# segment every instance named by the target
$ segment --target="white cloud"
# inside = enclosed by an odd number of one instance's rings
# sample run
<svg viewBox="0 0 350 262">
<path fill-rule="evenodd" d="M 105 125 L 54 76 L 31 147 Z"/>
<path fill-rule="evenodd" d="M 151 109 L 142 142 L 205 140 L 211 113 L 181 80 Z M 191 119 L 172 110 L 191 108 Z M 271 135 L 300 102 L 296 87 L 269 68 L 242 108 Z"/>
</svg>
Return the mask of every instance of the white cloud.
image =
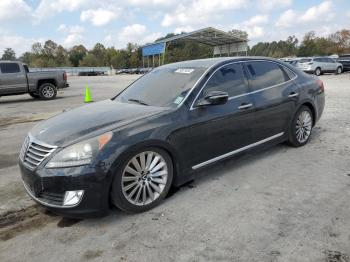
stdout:
<svg viewBox="0 0 350 262">
<path fill-rule="evenodd" d="M 269 18 L 268 15 L 257 15 L 250 18 L 249 19 L 238 24 L 233 25 L 232 28 L 243 30 L 247 32 L 248 34 L 248 38 L 253 40 L 256 39 L 260 38 L 265 35 L 265 31 L 263 25 L 267 24 L 269 22 Z"/>
<path fill-rule="evenodd" d="M 279 8 L 285 8 L 291 6 L 293 2 L 293 0 L 272 0 L 264 1 L 258 0 L 257 3 L 260 10 L 264 12 L 268 12 L 272 10 L 275 10 Z"/>
<path fill-rule="evenodd" d="M 314 24 L 316 22 L 328 21 L 332 19 L 334 15 L 332 11 L 333 6 L 331 1 L 324 1 L 319 5 L 311 7 L 304 12 L 299 13 L 291 9 L 286 11 L 281 14 L 275 24 L 277 27 L 284 28 L 288 28 L 296 26 L 305 25 L 308 23 Z"/>
<path fill-rule="evenodd" d="M 127 26 L 123 28 L 119 36 L 121 40 L 126 40 L 130 42 L 135 42 L 145 35 L 146 31 L 146 26 L 139 24 L 132 24 L 134 25 Z"/>
<path fill-rule="evenodd" d="M 251 17 L 251 18 L 244 22 L 242 23 L 246 26 L 253 26 L 261 24 L 266 24 L 269 20 L 269 19 L 268 15 L 258 15 Z"/>
<path fill-rule="evenodd" d="M 40 15 L 40 13 L 45 16 L 53 15 L 50 13 L 52 12 L 74 11 L 88 5 L 88 4 L 93 1 L 89 0 L 53 0 L 55 1 L 49 0 L 41 0 L 40 4 L 36 10 L 37 14 Z"/>
<path fill-rule="evenodd" d="M 31 16 L 32 9 L 31 8 L 27 3 L 22 0 L 1 0 L 0 3 L 0 21 L 3 20 L 10 20 L 14 19 L 18 20 L 19 18 L 23 18 Z"/>
<path fill-rule="evenodd" d="M 121 32 L 118 34 L 113 35 L 112 33 L 108 34 L 104 39 L 104 43 L 108 46 L 114 46 L 118 48 L 125 48 L 127 44 L 127 43 L 131 42 L 132 43 L 136 43 L 140 45 L 153 42 L 157 39 L 164 35 L 163 33 L 159 32 L 155 32 L 153 33 L 148 30 L 145 25 L 139 24 L 132 24 L 122 28 Z"/>
<path fill-rule="evenodd" d="M 275 25 L 278 27 L 282 27 L 286 28 L 291 27 L 297 23 L 298 19 L 297 15 L 295 11 L 291 9 L 289 9 L 281 14 L 279 18 L 276 22 Z"/>
<path fill-rule="evenodd" d="M 82 44 L 84 41 L 84 39 L 82 35 L 78 34 L 70 34 L 64 39 L 63 44 L 63 46 L 67 48 L 73 47 L 75 45 Z"/>
<path fill-rule="evenodd" d="M 5 48 L 11 48 L 15 50 L 16 54 L 17 57 L 21 55 L 25 52 L 30 50 L 31 49 L 31 45 L 35 42 L 42 42 L 42 39 L 26 38 L 21 36 L 8 34 L 4 35 L 5 34 L 1 34 L 0 37 L 0 54 L 2 54 L 2 53 Z"/>
<path fill-rule="evenodd" d="M 305 22 L 308 22 L 319 21 L 321 17 L 322 21 L 323 20 L 326 18 L 328 20 L 332 18 L 334 14 L 332 12 L 332 2 L 330 1 L 325 1 L 320 4 L 321 5 L 311 7 L 302 15 L 300 19 Z"/>
<path fill-rule="evenodd" d="M 184 27 L 179 27 L 175 28 L 174 32 L 175 34 L 179 34 L 184 32 L 187 33 L 195 30 L 194 29 L 194 28 L 190 26 L 182 26 Z"/>
<path fill-rule="evenodd" d="M 222 12 L 226 12 L 243 8 L 247 5 L 247 1 L 243 0 L 227 0 L 223 1 L 205 0 L 193 0 L 190 4 L 187 2 L 183 3 L 179 3 L 177 7 L 171 12 L 165 14 L 163 19 L 161 23 L 162 26 L 166 27 L 174 25 L 182 26 L 207 25 L 209 21 L 218 17 Z"/>
<path fill-rule="evenodd" d="M 58 26 L 57 31 L 61 33 L 65 36 L 65 39 L 63 41 L 63 46 L 68 47 L 68 48 L 73 46 L 74 45 L 80 44 L 83 43 L 84 38 L 82 34 L 83 34 L 85 30 L 84 27 L 77 25 L 68 26 L 64 24 L 62 24 Z"/>
<path fill-rule="evenodd" d="M 95 10 L 93 9 L 86 10 L 82 11 L 80 18 L 81 21 L 86 22 L 84 21 L 88 21 L 91 23 L 95 26 L 102 26 L 107 24 L 118 17 L 119 10 L 115 10 L 113 11 L 105 9 L 100 8 Z"/>
</svg>

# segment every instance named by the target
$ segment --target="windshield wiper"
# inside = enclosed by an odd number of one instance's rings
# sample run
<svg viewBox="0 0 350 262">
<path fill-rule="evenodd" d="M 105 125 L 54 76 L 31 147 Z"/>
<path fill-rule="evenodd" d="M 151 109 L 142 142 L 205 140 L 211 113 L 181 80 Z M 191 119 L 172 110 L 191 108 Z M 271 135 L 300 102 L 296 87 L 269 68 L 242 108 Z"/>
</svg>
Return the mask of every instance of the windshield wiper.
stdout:
<svg viewBox="0 0 350 262">
<path fill-rule="evenodd" d="M 147 104 L 147 103 L 143 101 L 138 99 L 137 99 L 132 98 L 128 99 L 128 101 L 133 102 L 135 102 L 139 104 L 149 106 L 149 104 Z"/>
</svg>

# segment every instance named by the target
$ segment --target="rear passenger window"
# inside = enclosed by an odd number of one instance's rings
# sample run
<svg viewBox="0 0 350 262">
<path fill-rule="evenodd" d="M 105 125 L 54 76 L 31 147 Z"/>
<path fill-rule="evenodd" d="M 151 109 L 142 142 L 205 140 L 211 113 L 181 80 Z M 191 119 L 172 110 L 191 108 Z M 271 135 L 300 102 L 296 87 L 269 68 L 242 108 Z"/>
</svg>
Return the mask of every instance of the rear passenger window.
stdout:
<svg viewBox="0 0 350 262">
<path fill-rule="evenodd" d="M 243 73 L 242 65 L 240 63 L 230 64 L 231 65 L 224 66 L 216 71 L 211 77 L 205 86 L 203 91 L 199 98 L 205 97 L 209 92 L 214 91 L 220 91 L 227 92 L 230 98 L 231 97 L 247 93 L 248 92 L 245 77 Z"/>
<path fill-rule="evenodd" d="M 255 61 L 253 62 L 247 62 L 246 64 L 249 72 L 251 76 L 251 90 L 254 91 L 258 90 L 283 83 L 289 80 L 288 74 L 282 70 L 278 64 L 272 62 L 264 61 Z"/>
<path fill-rule="evenodd" d="M 0 63 L 0 71 L 3 73 L 19 73 L 20 71 L 19 65 L 16 63 Z"/>
</svg>

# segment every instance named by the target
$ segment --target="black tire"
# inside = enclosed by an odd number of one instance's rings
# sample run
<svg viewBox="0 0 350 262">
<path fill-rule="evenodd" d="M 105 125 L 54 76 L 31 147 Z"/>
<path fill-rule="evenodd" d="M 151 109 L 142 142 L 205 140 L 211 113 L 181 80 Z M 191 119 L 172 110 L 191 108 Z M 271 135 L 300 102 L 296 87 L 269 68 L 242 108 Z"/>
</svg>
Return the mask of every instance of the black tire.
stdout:
<svg viewBox="0 0 350 262">
<path fill-rule="evenodd" d="M 29 93 L 30 96 L 36 99 L 39 99 L 40 97 L 38 94 L 34 93 Z"/>
<path fill-rule="evenodd" d="M 317 67 L 319 68 L 316 68 L 314 73 L 315 73 L 316 76 L 320 76 L 322 73 L 322 72 L 321 68 Z"/>
<path fill-rule="evenodd" d="M 342 73 L 342 68 L 340 66 L 336 69 L 335 74 L 337 75 Z"/>
<path fill-rule="evenodd" d="M 54 85 L 50 83 L 42 83 L 38 90 L 38 93 L 41 99 L 46 100 L 50 100 L 55 99 L 55 98 L 57 94 L 57 87 Z"/>
<path fill-rule="evenodd" d="M 312 132 L 312 130 L 314 122 L 313 114 L 309 107 L 305 106 L 301 106 L 299 110 L 296 113 L 292 121 L 291 125 L 289 129 L 289 141 L 288 141 L 291 146 L 298 147 L 303 146 L 309 142 Z M 299 117 L 305 112 L 310 116 L 311 120 L 310 132 L 306 140 L 304 141 L 302 141 L 298 139 L 297 130 L 297 122 Z"/>
<path fill-rule="evenodd" d="M 167 195 L 171 186 L 173 178 L 173 165 L 172 160 L 168 153 L 162 149 L 153 147 L 149 147 L 138 151 L 129 153 L 123 162 L 118 167 L 112 183 L 111 196 L 111 200 L 114 205 L 120 209 L 127 212 L 133 213 L 137 213 L 146 211 L 151 209 L 158 205 Z M 166 183 L 162 191 L 156 199 L 151 202 L 147 204 L 141 205 L 137 205 L 130 202 L 129 201 L 124 194 L 123 189 L 123 184 L 122 180 L 123 174 L 125 169 L 132 159 L 143 152 L 154 152 L 160 155 L 166 163 L 167 167 L 167 178 Z"/>
</svg>

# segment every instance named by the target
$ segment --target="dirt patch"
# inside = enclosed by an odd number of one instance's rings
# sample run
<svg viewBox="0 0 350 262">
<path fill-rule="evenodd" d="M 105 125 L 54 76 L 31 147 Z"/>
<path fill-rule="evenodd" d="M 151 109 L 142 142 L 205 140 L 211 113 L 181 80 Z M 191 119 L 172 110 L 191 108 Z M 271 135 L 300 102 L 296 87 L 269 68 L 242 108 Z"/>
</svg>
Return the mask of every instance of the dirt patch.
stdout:
<svg viewBox="0 0 350 262">
<path fill-rule="evenodd" d="M 10 211 L 0 216 L 0 240 L 5 241 L 11 239 L 19 234 L 41 227 L 57 219 L 54 215 L 48 214 L 48 211 L 43 211 L 38 205 L 34 205 L 27 208 L 16 211 Z"/>
<path fill-rule="evenodd" d="M 75 224 L 76 224 L 83 220 L 82 219 L 78 219 L 66 218 L 62 218 L 57 224 L 57 226 L 62 228 L 63 227 L 70 227 Z"/>
<path fill-rule="evenodd" d="M 338 251 L 325 250 L 327 251 L 324 252 L 326 256 L 326 261 L 329 262 L 350 262 L 350 260 L 349 256 L 345 254 Z"/>
<path fill-rule="evenodd" d="M 102 250 L 94 250 L 96 251 L 91 250 L 87 250 L 84 254 L 83 257 L 85 260 L 89 260 L 94 259 L 101 256 L 103 252 Z"/>
<path fill-rule="evenodd" d="M 9 167 L 17 164 L 18 162 L 19 153 L 16 153 L 12 154 L 0 154 L 0 169 L 3 168 Z"/>
<path fill-rule="evenodd" d="M 41 121 L 51 117 L 57 114 L 57 112 L 53 113 L 49 113 L 34 115 L 25 116 L 17 117 L 13 117 L 15 116 L 10 117 L 0 118 L 0 128 L 2 127 L 6 127 L 11 125 L 24 123 Z"/>
</svg>

